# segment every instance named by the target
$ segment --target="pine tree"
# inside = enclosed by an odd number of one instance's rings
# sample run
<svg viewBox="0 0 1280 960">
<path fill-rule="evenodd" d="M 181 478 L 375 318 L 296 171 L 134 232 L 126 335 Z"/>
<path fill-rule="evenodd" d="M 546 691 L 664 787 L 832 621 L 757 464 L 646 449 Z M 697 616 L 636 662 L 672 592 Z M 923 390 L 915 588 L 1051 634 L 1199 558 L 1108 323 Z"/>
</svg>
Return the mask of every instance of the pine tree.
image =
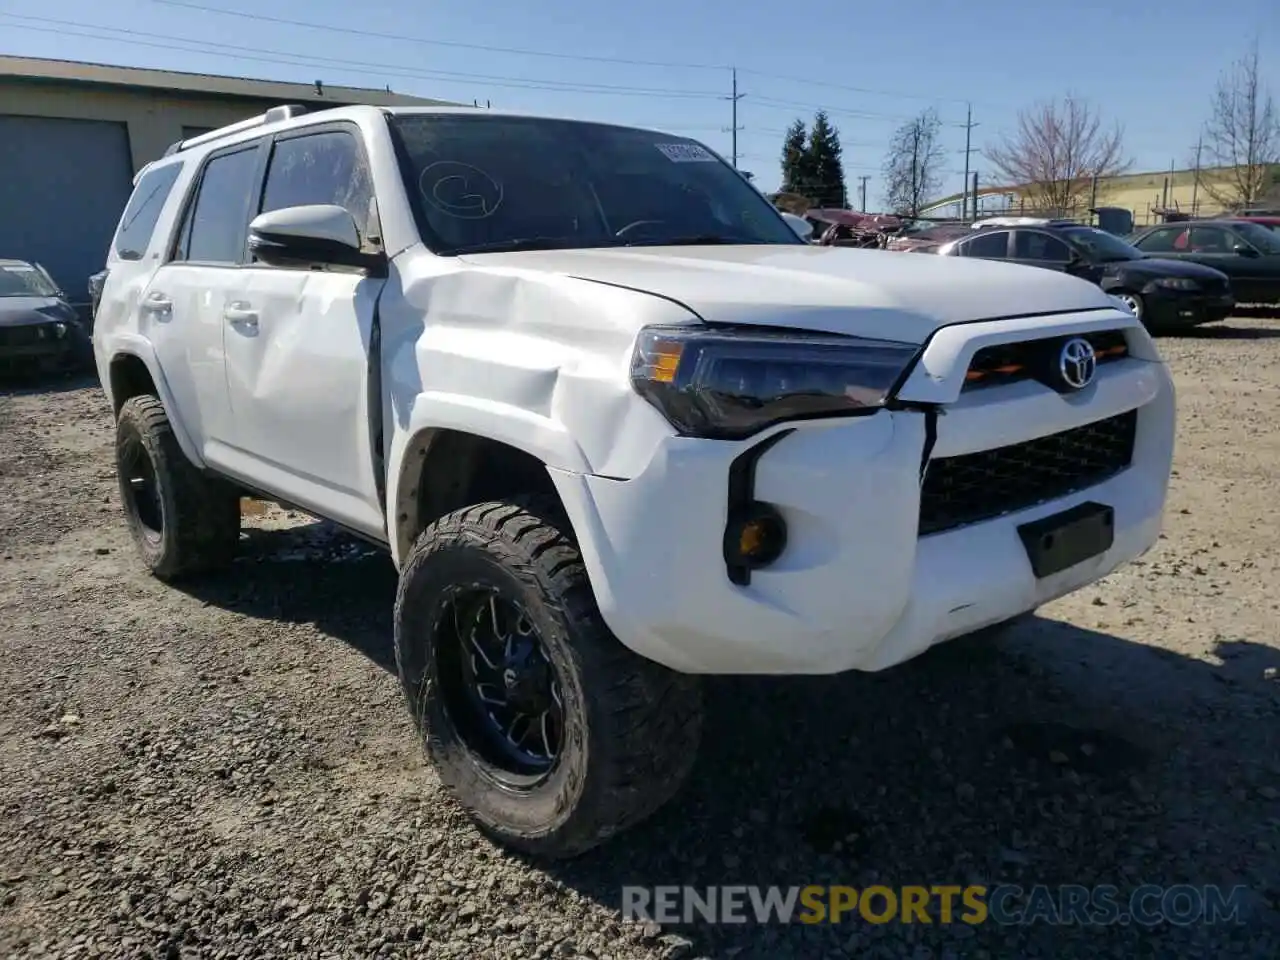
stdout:
<svg viewBox="0 0 1280 960">
<path fill-rule="evenodd" d="M 782 168 L 782 192 L 806 195 L 812 184 L 812 174 L 809 162 L 806 129 L 803 121 L 796 119 L 787 130 L 783 147 L 781 162 Z"/>
<path fill-rule="evenodd" d="M 846 203 L 846 191 L 839 136 L 824 110 L 816 113 L 808 138 L 805 167 L 811 178 L 809 182 L 809 193 L 819 207 L 844 207 Z"/>
</svg>

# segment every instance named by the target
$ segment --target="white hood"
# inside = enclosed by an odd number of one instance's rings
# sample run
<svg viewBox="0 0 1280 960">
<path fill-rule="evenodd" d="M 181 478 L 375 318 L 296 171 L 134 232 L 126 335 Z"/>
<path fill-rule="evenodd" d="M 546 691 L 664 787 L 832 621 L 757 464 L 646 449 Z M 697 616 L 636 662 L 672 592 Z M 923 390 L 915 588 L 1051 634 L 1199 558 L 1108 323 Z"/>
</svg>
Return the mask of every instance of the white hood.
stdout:
<svg viewBox="0 0 1280 960">
<path fill-rule="evenodd" d="M 937 328 L 953 323 L 1097 309 L 1115 309 L 1115 304 L 1098 286 L 1054 270 L 975 259 L 808 245 L 742 245 L 734 246 L 606 248 L 469 255 L 459 258 L 477 267 L 494 267 L 507 271 L 547 272 L 633 289 L 677 301 L 708 322 L 784 326 L 921 343 Z"/>
</svg>

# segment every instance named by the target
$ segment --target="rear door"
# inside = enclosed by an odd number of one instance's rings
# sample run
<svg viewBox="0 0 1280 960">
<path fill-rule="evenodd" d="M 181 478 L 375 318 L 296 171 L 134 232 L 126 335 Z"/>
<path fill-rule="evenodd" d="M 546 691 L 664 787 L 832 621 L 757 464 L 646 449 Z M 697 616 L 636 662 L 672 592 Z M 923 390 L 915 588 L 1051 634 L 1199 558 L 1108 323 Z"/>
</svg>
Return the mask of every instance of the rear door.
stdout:
<svg viewBox="0 0 1280 960">
<path fill-rule="evenodd" d="M 379 537 L 384 535 L 383 510 L 374 466 L 377 437 L 372 435 L 370 411 L 380 402 L 379 358 L 374 328 L 376 303 L 384 282 L 347 268 L 285 268 L 250 262 L 243 272 L 246 282 L 228 308 L 225 330 L 227 380 L 233 428 L 230 441 L 234 472 L 266 484 L 273 493 L 349 527 Z M 340 122 L 277 134 L 270 149 L 258 213 L 309 204 L 338 204 L 351 212 L 367 251 L 381 248 L 373 185 L 358 127 Z"/>
<path fill-rule="evenodd" d="M 176 232 L 164 254 L 164 261 L 142 292 L 138 306 L 140 331 L 152 342 L 185 426 L 210 466 L 224 467 L 231 425 L 224 361 L 224 314 L 228 303 L 242 295 L 249 211 L 257 187 L 264 141 L 252 141 L 209 154 L 187 194 Z"/>
</svg>

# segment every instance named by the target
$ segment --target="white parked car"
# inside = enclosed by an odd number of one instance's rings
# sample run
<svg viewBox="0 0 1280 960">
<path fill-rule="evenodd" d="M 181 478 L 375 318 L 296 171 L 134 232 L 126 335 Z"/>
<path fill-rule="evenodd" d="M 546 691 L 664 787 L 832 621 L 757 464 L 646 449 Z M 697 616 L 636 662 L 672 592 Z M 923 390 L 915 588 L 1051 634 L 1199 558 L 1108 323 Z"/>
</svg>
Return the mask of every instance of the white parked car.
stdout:
<svg viewBox="0 0 1280 960">
<path fill-rule="evenodd" d="M 213 572 L 235 561 L 243 494 L 294 505 L 386 548 L 401 573 L 394 620 L 396 659 L 408 706 L 441 779 L 487 833 L 517 848 L 557 856 L 580 854 L 673 797 L 698 752 L 701 674 L 818 674 L 890 668 L 948 639 L 999 625 L 1093 582 L 1152 547 L 1160 529 L 1174 437 L 1174 397 L 1168 372 L 1142 325 L 1091 282 L 977 259 L 914 257 L 805 244 L 761 194 L 698 142 L 619 126 L 470 110 L 351 107 L 308 114 L 289 107 L 179 145 L 141 173 L 111 250 L 96 326 L 96 362 L 118 423 L 118 469 L 126 517 L 144 562 L 163 581 Z"/>
</svg>

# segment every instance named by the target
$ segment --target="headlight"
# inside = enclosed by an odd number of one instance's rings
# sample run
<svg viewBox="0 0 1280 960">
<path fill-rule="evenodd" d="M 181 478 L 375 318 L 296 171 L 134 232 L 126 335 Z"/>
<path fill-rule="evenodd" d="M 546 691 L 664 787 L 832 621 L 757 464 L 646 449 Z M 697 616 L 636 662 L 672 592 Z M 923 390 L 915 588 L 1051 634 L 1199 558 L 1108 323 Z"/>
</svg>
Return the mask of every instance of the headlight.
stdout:
<svg viewBox="0 0 1280 960">
<path fill-rule="evenodd" d="M 1153 281 L 1154 285 L 1161 288 L 1167 289 L 1189 291 L 1195 291 L 1200 289 L 1198 282 L 1191 278 L 1173 277 L 1160 278 Z"/>
<path fill-rule="evenodd" d="M 632 361 L 631 378 L 637 392 L 656 407 L 682 435 L 718 439 L 742 439 L 778 422 L 871 412 L 882 406 L 889 392 L 919 352 L 919 346 L 889 341 L 796 332 L 783 333 L 739 328 L 722 329 L 653 326 L 640 331 Z"/>
<path fill-rule="evenodd" d="M 57 322 L 51 325 L 55 337 L 59 339 L 64 338 L 67 332 L 67 327 L 65 323 L 61 322 Z"/>
</svg>

